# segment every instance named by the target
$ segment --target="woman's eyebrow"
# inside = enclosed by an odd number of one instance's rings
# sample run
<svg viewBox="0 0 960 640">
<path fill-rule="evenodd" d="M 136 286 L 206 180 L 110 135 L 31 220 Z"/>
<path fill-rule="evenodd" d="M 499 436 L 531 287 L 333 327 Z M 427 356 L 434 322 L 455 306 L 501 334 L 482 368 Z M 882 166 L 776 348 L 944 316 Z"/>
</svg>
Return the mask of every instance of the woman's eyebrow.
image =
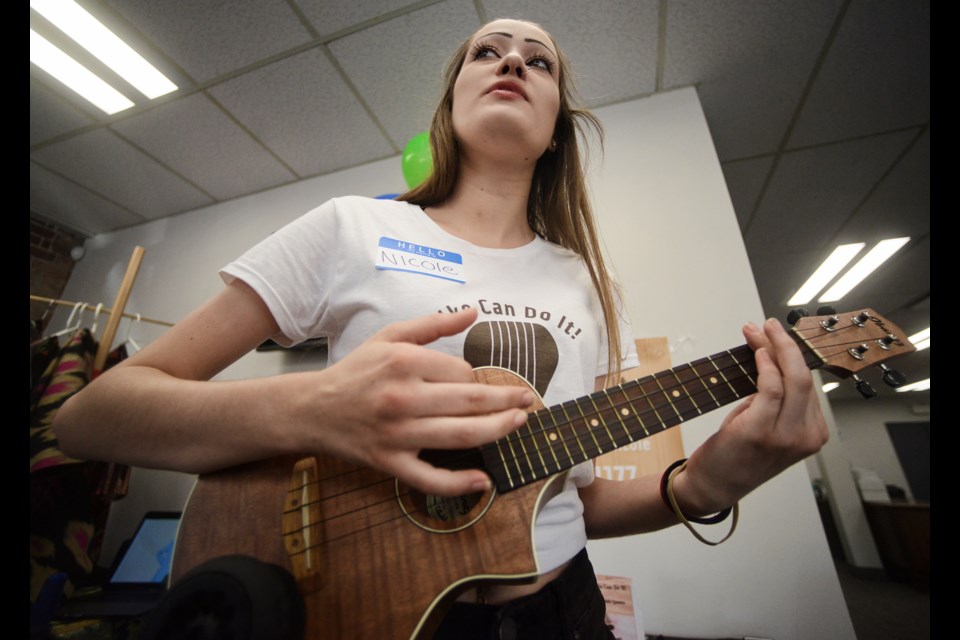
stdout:
<svg viewBox="0 0 960 640">
<path fill-rule="evenodd" d="M 491 32 L 478 37 L 479 38 L 487 37 L 493 35 L 498 35 L 503 36 L 509 38 L 513 38 L 512 34 L 504 32 Z M 550 47 L 544 43 L 536 39 L 532 38 L 525 38 L 524 41 L 529 42 L 536 43 L 550 50 Z"/>
</svg>

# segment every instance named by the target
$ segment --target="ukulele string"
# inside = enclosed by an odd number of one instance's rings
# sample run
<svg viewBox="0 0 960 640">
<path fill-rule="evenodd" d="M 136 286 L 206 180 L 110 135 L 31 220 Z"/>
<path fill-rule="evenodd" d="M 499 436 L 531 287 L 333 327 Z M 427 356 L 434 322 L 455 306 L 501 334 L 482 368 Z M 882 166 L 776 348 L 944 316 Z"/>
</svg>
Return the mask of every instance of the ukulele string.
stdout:
<svg viewBox="0 0 960 640">
<path fill-rule="evenodd" d="M 675 384 L 668 385 L 651 393 L 644 392 L 640 395 L 625 401 L 610 402 L 603 410 L 612 411 L 623 408 L 632 402 L 641 402 L 646 399 L 651 405 L 651 409 L 634 413 L 643 417 L 651 418 L 671 406 L 671 402 L 653 403 L 651 399 L 667 394 L 671 391 L 682 387 L 683 383 L 679 382 Z M 381 505 L 391 503 L 399 497 L 404 497 L 410 493 L 392 494 L 382 500 L 321 519 L 317 522 L 309 525 L 323 525 L 343 517 Z M 343 492 L 323 497 L 318 502 L 323 503 L 338 497 L 343 497 L 353 492 L 368 489 L 382 483 L 396 481 L 391 477 L 387 477 L 356 487 L 352 487 Z M 744 364 L 753 364 L 752 358 L 749 362 L 742 363 L 733 358 L 734 363 L 717 370 L 726 378 L 728 373 L 740 371 L 732 381 L 757 374 L 754 369 L 743 373 L 742 368 Z M 848 342 L 833 344 L 836 348 L 832 354 L 824 354 L 822 346 L 818 349 L 826 360 L 844 354 L 850 346 L 860 344 L 860 339 Z M 390 523 L 396 520 L 406 518 L 402 513 L 384 521 L 363 527 L 355 531 L 346 533 L 325 541 L 330 542 L 346 537 L 354 535 L 364 530 Z M 535 453 L 540 453 L 544 450 L 537 443 L 533 429 L 528 420 L 527 427 L 532 432 L 528 434 L 522 433 L 523 427 L 517 432 L 517 438 L 528 440 Z M 364 466 L 321 479 L 317 482 L 325 482 L 335 478 L 341 478 L 357 472 L 369 471 Z M 568 445 L 578 441 L 578 446 L 583 445 L 571 426 L 572 436 L 562 436 L 563 442 Z M 581 416 L 576 416 L 571 419 L 565 417 L 560 423 L 554 422 L 556 427 L 563 425 L 570 426 L 570 423 L 585 419 Z M 455 463 L 474 458 L 469 453 L 451 460 L 450 468 L 457 468 Z M 545 408 L 531 413 L 531 415 L 543 413 L 552 417 L 556 409 L 552 410 Z M 601 449 L 589 444 L 583 448 L 591 454 L 599 453 Z M 708 393 L 707 389 L 691 394 L 695 398 L 704 398 Z M 519 455 L 505 458 L 505 463 L 512 463 L 519 459 Z M 649 382 L 652 376 L 648 376 L 632 382 Z M 596 395 L 596 399 L 605 399 L 609 402 L 609 395 L 603 396 Z M 698 374 L 694 381 L 702 381 L 703 376 Z M 610 444 L 610 440 L 606 439 L 603 444 Z M 630 385 L 629 381 L 618 387 Z M 542 431 L 541 425 L 541 438 L 546 438 Z M 728 387 L 732 380 L 728 378 Z M 804 340 L 808 345 L 810 340 Z M 610 389 L 617 390 L 618 386 Z"/>
<path fill-rule="evenodd" d="M 706 406 L 708 411 L 756 392 L 756 368 L 752 350 L 743 345 L 699 362 L 700 366 L 716 357 L 730 356 L 731 363 L 704 374 L 699 373 L 689 365 L 685 365 L 590 394 L 587 398 L 594 402 L 597 409 L 590 414 L 615 413 L 635 419 L 640 423 L 642 431 L 628 431 L 631 441 L 659 433 L 665 429 L 662 425 L 676 418 L 682 420 L 704 413 L 699 409 Z M 597 444 L 582 441 L 573 424 L 587 422 L 585 415 L 561 415 L 559 405 L 531 412 L 529 421 L 508 437 L 520 442 L 522 446 L 509 447 L 510 439 L 500 440 L 503 459 L 498 462 L 499 466 L 515 465 L 524 455 L 540 457 L 544 453 L 556 453 L 561 445 L 571 466 L 577 463 L 572 456 L 580 457 L 579 448 L 582 448 L 586 460 L 602 453 L 603 448 L 616 443 L 602 431 L 593 428 L 594 434 L 599 436 Z M 818 346 L 810 339 L 799 338 L 807 349 L 802 349 L 808 367 L 815 368 L 840 356 L 846 356 L 847 349 L 861 343 L 860 339 L 837 343 L 836 334 L 859 328 L 853 326 L 837 330 L 825 338 L 824 345 Z M 690 400 L 698 411 L 687 416 L 682 416 L 669 397 L 675 392 Z M 726 381 L 721 387 L 725 393 L 732 393 L 735 398 L 724 395 L 719 401 L 703 380 L 718 374 Z M 680 380 L 677 376 L 661 375 L 675 372 L 682 367 L 691 368 L 696 375 L 692 380 Z M 751 388 L 742 395 L 734 385 L 747 379 Z M 619 415 L 608 428 L 618 431 L 625 428 Z M 668 383 L 649 392 L 641 386 L 651 382 Z M 547 429 L 561 433 L 557 440 L 548 440 Z M 629 397 L 624 391 L 635 386 L 642 393 Z M 704 387 L 692 393 L 688 393 L 685 384 Z M 557 460 L 543 466 L 560 466 L 563 462 Z M 817 326 L 806 331 L 806 333 L 823 331 Z M 611 399 L 611 395 L 623 396 L 626 400 Z M 741 361 L 738 356 L 750 354 L 749 359 Z M 572 435 L 566 435 L 563 427 L 567 427 Z M 537 443 L 537 439 L 544 440 L 546 446 Z M 634 403 L 643 405 L 642 409 L 636 409 Z M 670 416 L 665 420 L 660 419 L 664 413 Z M 539 425 L 533 424 L 534 417 Z M 578 452 L 571 455 L 571 449 Z"/>
<path fill-rule="evenodd" d="M 308 522 L 306 526 L 325 525 L 339 519 L 347 517 L 357 512 L 372 509 L 384 504 L 392 503 L 398 497 L 405 497 L 407 493 L 397 495 L 393 493 L 387 495 L 381 500 L 339 513 L 328 514 L 330 509 L 324 509 L 323 503 L 328 503 L 333 499 L 346 497 L 351 493 L 366 490 L 386 482 L 395 482 L 394 478 L 385 477 L 359 486 L 351 487 L 344 491 L 325 496 L 311 502 L 319 505 L 325 514 L 316 522 Z M 347 471 L 318 479 L 316 483 L 328 483 L 333 479 L 342 479 L 352 474 L 371 471 L 365 467 L 358 467 Z M 378 523 L 329 539 L 328 542 L 359 533 L 365 529 L 385 524 L 404 517 L 402 514 Z M 451 468 L 458 468 L 455 463 L 462 463 L 474 457 L 467 454 L 451 459 Z M 625 405 L 624 401 L 609 403 L 609 411 Z M 563 436 L 567 442 L 573 442 L 577 437 L 575 432 L 573 436 Z M 532 439 L 534 434 L 520 434 L 522 438 Z M 739 364 L 735 362 L 729 369 L 739 368 Z M 645 412 L 648 416 L 654 414 L 652 409 Z M 301 508 L 312 503 L 305 503 L 298 508 Z M 668 404 L 664 404 L 658 408 L 665 408 Z M 302 486 L 295 491 L 302 492 Z M 512 457 L 508 462 L 513 462 Z"/>
</svg>

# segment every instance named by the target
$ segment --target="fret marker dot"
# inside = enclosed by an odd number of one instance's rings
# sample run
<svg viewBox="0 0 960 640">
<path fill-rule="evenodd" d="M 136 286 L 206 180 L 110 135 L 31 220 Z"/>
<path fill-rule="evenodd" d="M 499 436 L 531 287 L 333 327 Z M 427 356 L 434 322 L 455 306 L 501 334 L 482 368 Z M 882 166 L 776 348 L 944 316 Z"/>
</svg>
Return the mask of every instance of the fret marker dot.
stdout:
<svg viewBox="0 0 960 640">
<path fill-rule="evenodd" d="M 672 394 L 675 398 L 680 396 L 680 393 L 676 390 L 675 389 L 672 393 Z"/>
<path fill-rule="evenodd" d="M 625 408 L 623 408 L 621 409 L 621 413 L 624 417 L 625 416 L 629 415 L 629 411 Z"/>
<path fill-rule="evenodd" d="M 556 433 L 550 433 L 549 437 L 551 441 L 555 441 L 557 440 L 557 436 Z"/>
<path fill-rule="evenodd" d="M 710 381 L 712 384 L 716 384 L 718 382 L 717 378 L 711 376 Z"/>
<path fill-rule="evenodd" d="M 590 423 L 592 425 L 590 426 L 596 427 L 600 424 L 599 423 L 597 419 L 592 419 Z"/>
</svg>

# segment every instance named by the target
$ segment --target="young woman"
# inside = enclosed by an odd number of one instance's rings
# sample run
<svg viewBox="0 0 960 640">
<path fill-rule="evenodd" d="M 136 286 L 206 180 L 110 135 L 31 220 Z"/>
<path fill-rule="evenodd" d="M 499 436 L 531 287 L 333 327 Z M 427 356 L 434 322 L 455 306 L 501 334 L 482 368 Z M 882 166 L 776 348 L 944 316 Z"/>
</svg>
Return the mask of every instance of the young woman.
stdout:
<svg viewBox="0 0 960 640">
<path fill-rule="evenodd" d="M 584 125 L 600 125 L 588 112 L 574 108 L 567 63 L 551 36 L 535 23 L 499 19 L 482 27 L 453 55 L 430 133 L 435 171 L 428 181 L 393 202 L 348 196 L 329 201 L 269 237 L 221 270 L 226 288 L 145 349 L 102 375 L 61 409 L 54 426 L 62 447 L 69 456 L 199 473 L 287 453 L 325 452 L 378 469 L 427 494 L 456 496 L 490 487 L 490 477 L 476 469 L 453 471 L 432 466 L 417 456 L 422 449 L 467 448 L 498 440 L 523 424 L 533 395 L 523 388 L 477 384 L 472 369 L 490 364 L 514 370 L 528 380 L 548 406 L 590 393 L 638 362 L 618 294 L 603 261 L 585 188 L 579 148 Z M 621 483 L 596 479 L 589 461 L 571 469 L 561 492 L 539 514 L 534 531 L 541 578 L 534 584 L 472 589 L 459 596 L 437 637 L 608 638 L 602 602 L 585 551 L 586 539 L 652 531 L 679 523 L 676 509 L 692 518 L 723 511 L 759 485 L 822 446 L 827 436 L 811 377 L 794 342 L 774 320 L 760 328 L 748 323 L 743 334 L 756 352 L 759 391 L 730 413 L 719 431 L 692 453 L 685 467 L 671 474 L 675 508 L 664 505 L 659 474 Z M 288 346 L 318 335 L 329 337 L 329 367 L 319 371 L 224 382 L 209 379 L 270 337 Z"/>
</svg>

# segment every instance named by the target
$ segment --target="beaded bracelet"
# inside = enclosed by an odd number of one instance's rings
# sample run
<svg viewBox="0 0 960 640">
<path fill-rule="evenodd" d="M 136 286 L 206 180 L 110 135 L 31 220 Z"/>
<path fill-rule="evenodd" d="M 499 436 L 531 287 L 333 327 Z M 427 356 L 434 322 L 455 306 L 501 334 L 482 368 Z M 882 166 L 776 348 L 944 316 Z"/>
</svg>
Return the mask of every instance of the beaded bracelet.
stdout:
<svg viewBox="0 0 960 640">
<path fill-rule="evenodd" d="M 689 517 L 684 514 L 678 504 L 673 492 L 673 478 L 686 468 L 687 459 L 681 459 L 671 464 L 664 473 L 661 479 L 661 497 L 678 518 L 691 532 L 698 540 L 709 545 L 717 545 L 727 540 L 733 533 L 737 525 L 739 514 L 739 507 L 738 502 L 712 516 L 706 517 Z M 730 530 L 724 538 L 715 542 L 707 540 L 692 527 L 691 522 L 702 524 L 716 524 L 726 519 L 733 512 L 733 519 Z"/>
</svg>

